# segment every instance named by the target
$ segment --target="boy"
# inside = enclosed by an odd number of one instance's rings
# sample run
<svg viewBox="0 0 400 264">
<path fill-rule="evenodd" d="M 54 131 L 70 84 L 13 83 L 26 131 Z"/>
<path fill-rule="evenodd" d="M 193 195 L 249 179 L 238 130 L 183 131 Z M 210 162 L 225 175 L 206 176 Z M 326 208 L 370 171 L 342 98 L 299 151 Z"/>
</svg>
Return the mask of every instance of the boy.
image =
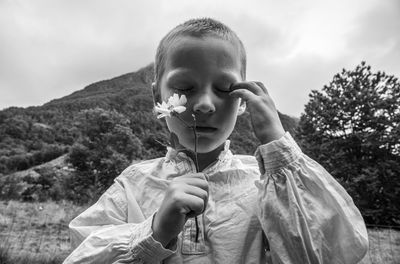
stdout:
<svg viewBox="0 0 400 264">
<path fill-rule="evenodd" d="M 303 154 L 289 134 L 284 132 L 272 100 L 262 83 L 245 81 L 246 57 L 243 45 L 235 33 L 220 22 L 210 19 L 195 19 L 178 26 L 163 38 L 157 51 L 155 66 L 155 82 L 152 86 L 155 104 L 166 100 L 174 94 L 187 97 L 186 110 L 179 115 L 187 124 L 192 124 L 195 114 L 197 129 L 197 160 L 200 173 L 196 173 L 193 154 L 195 138 L 192 130 L 174 116 L 165 118 L 170 131 L 177 135 L 180 145 L 175 149 L 169 148 L 166 157 L 147 161 L 129 167 L 119 176 L 97 203 L 73 220 L 70 224 L 72 239 L 77 247 L 64 263 L 315 263 L 356 263 L 364 257 L 368 247 L 367 232 L 361 215 L 344 189 L 318 164 Z M 254 156 L 234 155 L 230 152 L 228 138 L 234 127 L 238 113 L 243 113 L 247 104 L 254 131 L 261 143 Z"/>
</svg>

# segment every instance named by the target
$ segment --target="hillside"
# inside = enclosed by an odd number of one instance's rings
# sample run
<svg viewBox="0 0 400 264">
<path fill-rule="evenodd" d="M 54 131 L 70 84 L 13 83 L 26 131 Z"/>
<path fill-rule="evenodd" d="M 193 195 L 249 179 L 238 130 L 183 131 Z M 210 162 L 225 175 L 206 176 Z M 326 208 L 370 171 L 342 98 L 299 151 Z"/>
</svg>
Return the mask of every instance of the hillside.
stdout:
<svg viewBox="0 0 400 264">
<path fill-rule="evenodd" d="M 114 97 L 117 95 L 124 94 L 128 91 L 134 91 L 136 95 L 143 94 L 151 94 L 149 88 L 153 78 L 153 65 L 151 64 L 135 72 L 126 74 L 107 80 L 97 82 L 89 85 L 83 89 L 61 98 L 52 100 L 42 106 L 46 108 L 56 107 L 69 104 L 75 104 L 76 101 L 83 102 L 89 102 L 94 99 L 101 105 L 100 100 L 107 100 L 107 98 Z"/>
<path fill-rule="evenodd" d="M 97 115 L 108 116 L 113 119 L 117 118 L 132 131 L 134 137 L 140 141 L 141 150 L 134 159 L 145 159 L 163 155 L 165 149 L 153 140 L 167 142 L 168 133 L 163 122 L 154 118 L 152 111 L 152 102 L 150 86 L 153 79 L 153 65 L 151 64 L 135 72 L 126 74 L 107 80 L 100 81 L 89 85 L 84 88 L 64 97 L 52 100 L 41 106 L 24 108 L 12 107 L 0 111 L 0 174 L 8 174 L 15 171 L 24 170 L 36 165 L 43 163 L 68 153 L 74 144 L 86 136 L 89 128 L 83 125 L 88 122 L 88 109 L 97 109 Z M 238 118 L 237 125 L 231 139 L 234 153 L 252 153 L 258 143 L 251 131 L 251 125 L 248 117 L 246 114 Z M 280 117 L 285 129 L 293 133 L 299 120 L 280 113 Z"/>
</svg>

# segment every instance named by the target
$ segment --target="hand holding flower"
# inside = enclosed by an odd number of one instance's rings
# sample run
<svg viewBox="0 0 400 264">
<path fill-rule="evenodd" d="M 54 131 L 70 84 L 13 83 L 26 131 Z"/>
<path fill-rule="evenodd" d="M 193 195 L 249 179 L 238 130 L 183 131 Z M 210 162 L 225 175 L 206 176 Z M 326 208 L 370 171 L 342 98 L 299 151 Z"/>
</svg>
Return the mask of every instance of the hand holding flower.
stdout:
<svg viewBox="0 0 400 264">
<path fill-rule="evenodd" d="M 154 218 L 153 225 L 153 237 L 165 246 L 181 232 L 186 221 L 190 217 L 195 217 L 201 214 L 206 208 L 208 197 L 208 183 L 204 174 L 202 173 L 190 173 L 174 178 L 169 185 L 161 205 Z"/>
<path fill-rule="evenodd" d="M 185 95 L 181 95 L 173 94 L 167 102 L 157 103 L 154 109 L 159 114 L 156 118 L 162 118 L 166 117 L 170 118 L 175 117 L 179 119 L 182 123 L 193 130 L 195 142 L 194 143 L 194 160 L 197 174 L 188 174 L 175 178 L 169 187 L 159 210 L 155 217 L 153 225 L 154 238 L 159 241 L 165 246 L 170 241 L 181 231 L 188 217 L 195 217 L 196 229 L 196 240 L 198 242 L 199 228 L 197 216 L 205 210 L 208 198 L 208 183 L 204 174 L 199 173 L 199 168 L 197 154 L 197 144 L 196 119 L 193 115 L 194 126 L 188 124 L 178 115 L 186 110 L 185 105 L 187 101 Z M 171 146 L 179 145 L 179 140 L 175 134 L 171 132 Z"/>
</svg>

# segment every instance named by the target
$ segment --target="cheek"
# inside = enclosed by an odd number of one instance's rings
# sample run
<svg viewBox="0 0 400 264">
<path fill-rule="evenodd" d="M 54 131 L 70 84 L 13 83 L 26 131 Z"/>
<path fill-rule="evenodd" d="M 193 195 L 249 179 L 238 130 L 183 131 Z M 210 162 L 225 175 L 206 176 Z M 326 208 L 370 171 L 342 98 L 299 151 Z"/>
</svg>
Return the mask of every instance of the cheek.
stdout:
<svg viewBox="0 0 400 264">
<path fill-rule="evenodd" d="M 230 99 L 226 99 L 225 103 L 222 105 L 221 106 L 221 111 L 226 114 L 230 113 L 228 114 L 231 116 L 236 116 L 240 104 L 240 100 L 236 98 L 228 98 Z"/>
<path fill-rule="evenodd" d="M 178 134 L 182 133 L 185 129 L 184 124 L 181 122 L 176 118 L 166 118 L 166 121 L 169 131 L 173 132 L 177 134 Z"/>
<path fill-rule="evenodd" d="M 169 91 L 166 89 L 162 89 L 161 92 L 161 100 L 165 102 L 167 102 L 168 98 L 172 96 L 173 94 L 173 92 Z"/>
<path fill-rule="evenodd" d="M 160 86 L 160 90 L 159 88 L 161 100 L 166 102 L 174 93 L 181 95 L 174 90 L 170 88 L 166 85 L 164 81 L 163 81 Z"/>
</svg>

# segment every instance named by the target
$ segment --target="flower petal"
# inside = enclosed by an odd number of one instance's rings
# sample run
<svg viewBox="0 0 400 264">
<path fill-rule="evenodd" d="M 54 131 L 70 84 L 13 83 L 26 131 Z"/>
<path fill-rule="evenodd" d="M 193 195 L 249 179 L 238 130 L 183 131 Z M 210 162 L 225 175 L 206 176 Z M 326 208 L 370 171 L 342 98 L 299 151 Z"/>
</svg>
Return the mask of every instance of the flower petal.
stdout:
<svg viewBox="0 0 400 264">
<path fill-rule="evenodd" d="M 168 100 L 168 104 L 172 106 L 176 106 L 178 104 L 179 98 L 178 94 L 174 93 Z"/>
<path fill-rule="evenodd" d="M 154 111 L 160 114 L 156 118 L 171 117 L 171 114 L 176 113 L 181 113 L 185 111 L 186 109 L 187 108 L 182 105 L 186 104 L 187 100 L 185 95 L 183 95 L 179 96 L 178 94 L 174 93 L 168 100 L 167 102 L 164 101 L 161 103 L 158 102 L 156 106 L 154 106 Z"/>
<path fill-rule="evenodd" d="M 181 95 L 180 99 L 179 100 L 179 105 L 185 105 L 187 103 L 187 99 L 185 95 Z"/>
<path fill-rule="evenodd" d="M 157 104 L 160 108 L 167 109 L 169 108 L 169 105 L 165 102 L 163 100 L 162 104 L 158 103 Z"/>
<path fill-rule="evenodd" d="M 165 109 L 160 106 L 154 106 L 154 110 L 157 112 L 161 112 L 165 110 Z"/>
<path fill-rule="evenodd" d="M 185 95 L 183 95 L 179 96 L 178 94 L 174 93 L 168 100 L 168 105 L 171 106 L 175 107 L 176 106 L 180 106 L 186 104 L 187 100 Z"/>
<path fill-rule="evenodd" d="M 173 111 L 177 113 L 181 113 L 185 111 L 186 109 L 186 107 L 182 106 L 177 106 L 173 108 Z"/>
</svg>

